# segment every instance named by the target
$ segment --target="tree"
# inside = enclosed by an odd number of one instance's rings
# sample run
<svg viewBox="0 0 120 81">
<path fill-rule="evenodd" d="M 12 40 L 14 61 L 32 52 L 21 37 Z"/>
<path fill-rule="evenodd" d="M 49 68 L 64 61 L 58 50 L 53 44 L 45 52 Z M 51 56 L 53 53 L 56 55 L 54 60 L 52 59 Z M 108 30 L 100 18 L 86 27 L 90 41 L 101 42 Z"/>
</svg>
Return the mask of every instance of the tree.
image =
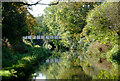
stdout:
<svg viewBox="0 0 120 81">
<path fill-rule="evenodd" d="M 36 34 L 41 34 L 41 36 L 44 32 L 44 30 L 45 26 L 44 28 L 42 23 L 44 16 L 44 15 L 40 15 L 42 16 L 36 17 L 36 21 L 38 25 L 38 26 L 35 27 L 36 31 Z"/>
<path fill-rule="evenodd" d="M 97 63 L 98 61 L 103 63 L 105 62 L 101 59 L 105 59 L 107 64 L 108 65 L 104 64 L 104 67 L 108 67 L 107 65 L 113 66 L 109 69 L 106 69 L 102 68 L 107 72 L 102 72 L 101 70 L 101 73 L 96 75 L 95 78 L 108 79 L 118 79 L 120 75 L 118 75 L 118 66 L 120 62 L 120 60 L 117 58 L 120 58 L 120 53 L 118 48 L 119 44 L 119 34 L 118 34 L 120 30 L 119 22 L 119 15 L 118 11 L 120 3 L 118 2 L 105 2 L 105 3 L 100 5 L 96 7 L 88 13 L 87 21 L 87 25 L 84 28 L 81 34 L 84 37 L 81 39 L 85 39 L 89 40 L 84 42 L 87 43 L 89 42 L 89 47 L 88 45 L 87 50 L 85 54 L 87 55 L 87 59 L 84 61 L 87 62 L 90 64 L 92 64 Z M 98 64 L 97 66 L 99 66 L 98 69 L 101 68 Z M 93 59 L 93 61 L 90 61 L 90 59 Z M 95 65 L 91 65 L 93 66 Z"/>
<path fill-rule="evenodd" d="M 22 2 L 20 2 L 21 4 L 29 6 L 38 5 L 38 4 L 43 5 L 49 5 L 50 6 L 59 4 L 59 1 L 52 3 L 48 4 L 42 3 L 40 3 L 41 0 L 37 1 L 36 3 L 30 4 Z"/>
<path fill-rule="evenodd" d="M 2 36 L 3 34 L 2 38 L 4 39 L 8 39 L 11 45 L 12 43 L 12 45 L 22 42 L 22 36 L 27 35 L 28 31 L 32 32 L 32 27 L 36 25 L 35 22 L 36 22 L 34 18 L 30 14 L 27 10 L 27 9 L 24 5 L 20 3 L 4 2 L 3 4 L 2 11 L 2 15 L 3 13 L 2 18 L 3 18 L 2 25 L 2 34 L 3 32 Z"/>
<path fill-rule="evenodd" d="M 44 25 L 45 25 L 49 28 L 50 34 L 54 35 L 58 35 L 62 36 L 62 43 L 63 41 L 65 45 L 69 47 L 69 45 L 71 45 L 70 41 L 73 40 L 75 40 L 75 41 L 71 41 L 74 43 L 76 40 L 76 37 L 78 35 L 82 32 L 82 30 L 86 24 L 86 22 L 87 12 L 93 8 L 94 8 L 94 3 L 89 3 L 85 2 L 87 3 L 77 2 L 70 2 L 68 3 L 59 3 L 58 5 L 52 6 L 49 7 L 45 9 L 45 15 L 43 19 L 43 21 Z"/>
<path fill-rule="evenodd" d="M 87 22 L 88 23 L 83 30 L 83 32 L 81 32 L 85 35 L 84 36 L 88 37 L 89 35 L 92 39 L 92 37 L 96 40 L 98 40 L 102 42 L 104 39 L 104 42 L 110 41 L 114 42 L 113 41 L 117 43 L 116 39 L 117 38 L 113 36 L 116 35 L 117 37 L 117 34 L 120 35 L 118 34 L 120 30 L 119 31 L 119 27 L 120 29 L 119 22 L 118 7 L 119 3 L 110 3 L 109 5 L 109 1 L 108 3 L 105 3 L 97 7 L 90 11 L 88 15 Z M 107 39 L 103 38 L 105 37 L 109 37 Z"/>
</svg>

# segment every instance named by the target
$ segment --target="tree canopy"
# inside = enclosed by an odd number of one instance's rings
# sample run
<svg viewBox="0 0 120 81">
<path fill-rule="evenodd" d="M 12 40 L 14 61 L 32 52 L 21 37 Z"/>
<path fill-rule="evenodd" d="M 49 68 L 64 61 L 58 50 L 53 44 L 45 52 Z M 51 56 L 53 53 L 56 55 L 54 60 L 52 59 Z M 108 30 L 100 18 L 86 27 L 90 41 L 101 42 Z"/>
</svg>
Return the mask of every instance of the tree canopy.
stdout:
<svg viewBox="0 0 120 81">
<path fill-rule="evenodd" d="M 13 43 L 19 43 L 17 42 L 22 41 L 22 36 L 27 35 L 27 32 L 34 32 L 31 30 L 33 26 L 37 25 L 35 20 L 32 16 L 27 10 L 27 9 L 23 4 L 19 3 L 5 2 L 4 4 L 3 2 L 2 11 L 2 15 L 3 13 L 2 17 L 3 21 L 2 19 L 2 29 L 3 37 L 2 35 L 3 40 L 5 38 L 6 40 L 6 38 L 10 41 L 11 45 Z"/>
</svg>

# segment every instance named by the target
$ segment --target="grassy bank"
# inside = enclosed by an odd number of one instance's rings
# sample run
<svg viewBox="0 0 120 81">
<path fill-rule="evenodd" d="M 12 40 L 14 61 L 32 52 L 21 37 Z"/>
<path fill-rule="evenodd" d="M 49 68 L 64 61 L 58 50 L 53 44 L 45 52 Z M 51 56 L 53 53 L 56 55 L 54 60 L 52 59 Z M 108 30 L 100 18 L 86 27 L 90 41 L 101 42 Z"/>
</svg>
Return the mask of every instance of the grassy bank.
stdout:
<svg viewBox="0 0 120 81">
<path fill-rule="evenodd" d="M 41 47 L 27 47 L 28 52 L 27 53 L 19 54 L 21 53 L 16 53 L 14 56 L 11 51 L 10 52 L 8 48 L 3 48 L 3 58 L 2 56 L 3 61 L 1 62 L 3 62 L 2 67 L 3 65 L 3 69 L 4 70 L 0 71 L 0 75 L 2 76 L 2 80 L 5 81 L 14 81 L 12 80 L 21 81 L 27 81 L 31 80 L 28 78 L 31 77 L 31 74 L 34 73 L 35 69 L 41 64 L 45 62 L 44 61 L 51 55 L 51 52 L 48 50 Z"/>
</svg>

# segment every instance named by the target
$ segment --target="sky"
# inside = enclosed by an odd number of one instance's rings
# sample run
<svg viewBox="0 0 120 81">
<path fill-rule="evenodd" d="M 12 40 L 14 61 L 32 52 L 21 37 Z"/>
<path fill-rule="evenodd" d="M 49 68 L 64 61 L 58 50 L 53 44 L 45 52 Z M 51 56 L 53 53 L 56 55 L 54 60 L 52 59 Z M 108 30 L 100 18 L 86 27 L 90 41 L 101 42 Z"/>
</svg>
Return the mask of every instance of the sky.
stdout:
<svg viewBox="0 0 120 81">
<path fill-rule="evenodd" d="M 34 10 L 31 11 L 30 9 L 29 11 L 34 17 L 41 16 L 39 15 L 44 14 L 44 9 L 49 5 L 42 5 L 36 4 L 38 5 L 33 5 L 32 8 Z M 57 1 L 55 0 L 43 0 L 39 2 L 42 3 L 49 4 L 50 2 Z M 32 3 L 32 4 L 37 2 L 38 1 L 40 0 L 26 0 L 29 2 L 27 3 Z"/>
</svg>

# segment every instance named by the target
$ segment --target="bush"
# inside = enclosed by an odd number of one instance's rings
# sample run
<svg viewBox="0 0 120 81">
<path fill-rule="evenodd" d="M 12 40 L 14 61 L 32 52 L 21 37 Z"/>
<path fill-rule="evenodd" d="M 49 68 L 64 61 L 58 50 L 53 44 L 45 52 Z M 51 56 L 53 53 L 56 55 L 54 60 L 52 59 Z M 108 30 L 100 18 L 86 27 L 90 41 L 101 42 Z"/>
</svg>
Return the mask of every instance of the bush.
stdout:
<svg viewBox="0 0 120 81">
<path fill-rule="evenodd" d="M 104 71 L 106 71 L 109 73 L 104 72 L 103 71 L 101 75 L 97 77 L 97 74 L 95 79 L 113 79 L 118 78 L 117 73 L 118 69 L 117 67 L 120 62 L 119 61 L 117 57 L 119 57 L 118 42 L 119 35 L 118 33 L 120 32 L 119 28 L 120 28 L 119 24 L 120 25 L 118 17 L 119 17 L 118 12 L 118 5 L 120 5 L 120 3 L 105 2 L 105 3 L 95 7 L 95 8 L 88 13 L 87 21 L 87 25 L 85 26 L 81 35 L 81 36 L 86 38 L 89 42 L 92 41 L 90 44 L 90 45 L 87 49 L 87 54 L 89 54 L 87 59 L 85 60 L 91 64 L 93 63 L 94 65 L 93 66 L 98 63 L 97 63 L 102 57 L 103 58 L 105 59 L 105 63 L 110 63 L 108 64 L 112 65 L 112 69 L 111 67 L 110 70 L 111 72 L 108 71 L 108 69 Z M 100 63 L 98 66 L 98 69 L 100 69 Z M 93 61 L 92 61 L 88 60 L 91 59 L 95 61 Z M 97 43 L 95 45 L 95 42 L 99 42 Z M 107 67 L 107 65 L 103 65 L 106 67 Z M 94 64 L 94 62 L 97 62 L 95 63 L 96 64 Z M 114 74 L 113 76 L 111 75 Z"/>
<path fill-rule="evenodd" d="M 110 43 L 114 44 L 118 42 L 119 41 L 115 41 L 118 40 L 118 34 L 117 34 L 119 30 L 119 26 L 120 28 L 119 24 L 118 15 L 117 16 L 118 12 L 117 12 L 118 10 L 117 5 L 118 7 L 119 3 L 103 3 L 105 4 L 100 4 L 102 5 L 98 6 L 92 10 L 88 13 L 87 24 L 83 30 L 82 34 L 85 35 L 86 38 L 90 40 L 92 37 L 95 40 L 97 40 L 101 42 L 102 43 L 106 43 L 110 41 Z"/>
<path fill-rule="evenodd" d="M 3 78 L 3 80 L 8 81 L 12 80 L 13 81 L 14 79 L 19 80 L 23 79 L 27 81 L 26 79 L 30 79 L 28 78 L 30 77 L 32 73 L 35 69 L 36 66 L 39 66 L 38 62 L 39 63 L 43 64 L 42 63 L 51 55 L 51 52 L 50 51 L 40 47 L 41 48 L 33 48 L 29 47 L 31 48 L 26 48 L 30 51 L 26 54 L 23 54 L 17 53 L 14 55 L 12 55 L 12 54 L 9 50 L 8 48 L 4 48 L 3 51 L 3 69 L 4 70 L 0 71 L 0 76 L 4 77 Z"/>
</svg>

